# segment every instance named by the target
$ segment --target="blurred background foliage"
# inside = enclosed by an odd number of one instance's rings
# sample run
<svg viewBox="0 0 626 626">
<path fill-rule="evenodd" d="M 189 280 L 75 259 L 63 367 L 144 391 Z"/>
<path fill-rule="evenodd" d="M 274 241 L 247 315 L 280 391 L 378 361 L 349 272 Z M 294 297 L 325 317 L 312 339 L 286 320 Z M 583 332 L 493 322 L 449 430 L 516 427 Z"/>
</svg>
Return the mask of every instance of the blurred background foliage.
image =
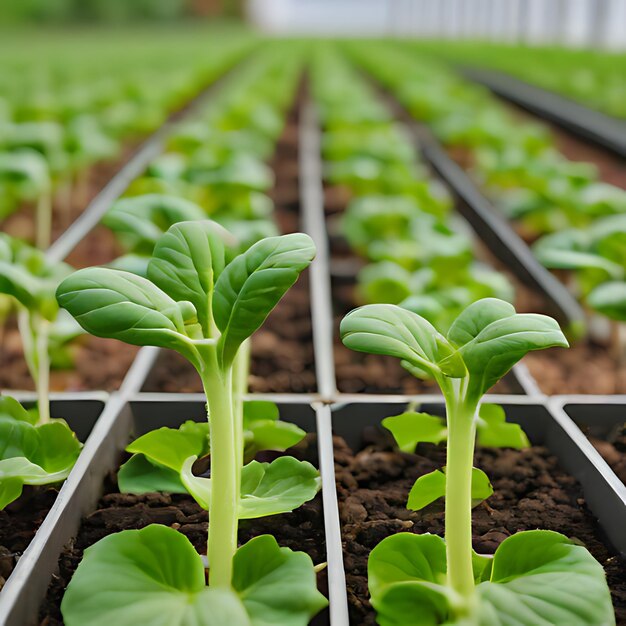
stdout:
<svg viewBox="0 0 626 626">
<path fill-rule="evenodd" d="M 0 0 L 0 24 L 37 23 L 55 23 L 62 24 L 98 22 L 111 23 L 119 23 L 145 21 L 149 22 L 158 21 L 187 20 L 203 17 L 240 17 L 242 10 L 242 0 Z"/>
</svg>

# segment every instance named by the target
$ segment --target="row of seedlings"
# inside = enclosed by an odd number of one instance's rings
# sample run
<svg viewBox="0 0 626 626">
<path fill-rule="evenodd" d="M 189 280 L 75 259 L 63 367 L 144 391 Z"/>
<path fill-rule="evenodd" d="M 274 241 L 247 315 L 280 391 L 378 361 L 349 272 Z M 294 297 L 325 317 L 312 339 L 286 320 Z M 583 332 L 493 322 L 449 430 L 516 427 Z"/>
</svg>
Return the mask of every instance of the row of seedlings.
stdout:
<svg viewBox="0 0 626 626">
<path fill-rule="evenodd" d="M 116 343 L 82 337 L 82 329 L 64 312 L 59 312 L 54 300 L 55 285 L 74 268 L 95 262 L 110 262 L 116 253 L 110 238 L 96 239 L 94 245 L 83 247 L 69 258 L 67 264 L 61 261 L 69 253 L 68 247 L 59 254 L 45 255 L 24 242 L 21 238 L 9 235 L 10 227 L 2 236 L 0 295 L 0 388 L 8 390 L 24 390 L 36 388 L 45 409 L 48 386 L 54 391 L 111 390 L 118 388 L 122 378 L 134 356 L 135 350 L 120 351 Z M 194 92 L 203 84 L 216 78 L 231 66 L 244 49 L 241 44 L 234 44 L 211 56 L 211 63 L 204 63 L 202 74 L 195 70 Z M 183 94 L 174 100 L 169 90 L 164 90 L 160 100 L 173 105 Z M 94 213 L 98 199 L 86 209 L 86 213 Z M 142 109 L 131 106 L 134 115 L 141 115 Z M 124 166 L 118 178 L 123 178 Z"/>
<path fill-rule="evenodd" d="M 467 66 L 491 68 L 581 103 L 593 109 L 618 118 L 626 118 L 624 96 L 626 87 L 624 79 L 624 58 L 609 52 L 560 48 L 516 46 L 495 43 L 459 42 L 446 41 L 442 46 L 440 42 L 416 45 L 419 52 L 431 52 Z"/>
<path fill-rule="evenodd" d="M 231 41 L 215 41 L 210 47 L 220 51 L 221 63 L 194 52 L 205 45 L 203 38 L 193 37 L 166 52 L 157 40 L 147 41 L 147 50 L 121 48 L 107 40 L 89 41 L 89 55 L 71 54 L 58 44 L 50 46 L 46 57 L 29 63 L 30 50 L 3 59 L 3 75 L 0 84 L 0 187 L 2 194 L 0 214 L 5 232 L 33 241 L 41 249 L 47 248 L 52 238 L 63 232 L 81 211 L 106 177 L 119 166 L 138 139 L 152 132 L 163 124 L 169 114 L 178 110 L 222 71 L 221 64 L 233 63 L 250 45 L 246 39 L 234 37 Z M 29 203 L 37 206 L 34 212 L 29 209 Z M 158 76 L 159 90 L 153 87 Z M 94 65 L 94 51 L 99 55 Z"/>
<path fill-rule="evenodd" d="M 456 160 L 468 169 L 486 195 L 513 223 L 520 235 L 530 244 L 539 260 L 563 279 L 588 310 L 588 339 L 578 341 L 568 356 L 554 352 L 528 359 L 529 367 L 545 393 L 618 393 L 625 389 L 622 330 L 625 262 L 623 251 L 626 199 L 619 167 L 608 174 L 615 184 L 601 180 L 595 164 L 568 160 L 560 151 L 546 126 L 516 117 L 486 89 L 466 82 L 444 65 L 427 61 L 415 62 L 415 57 L 401 50 L 354 45 L 350 52 L 387 86 L 417 120 L 428 123 Z M 583 373 L 578 366 L 581 362 L 589 364 Z"/>
<path fill-rule="evenodd" d="M 316 571 L 324 568 L 324 535 L 319 502 L 310 504 L 322 485 L 319 473 L 308 459 L 316 461 L 315 438 L 288 418 L 314 430 L 312 409 L 257 400 L 244 403 L 250 364 L 250 337 L 315 256 L 315 246 L 304 234 L 277 235 L 263 193 L 271 176 L 263 161 L 271 152 L 300 72 L 300 54 L 285 63 L 280 45 L 259 54 L 193 124 L 173 136 L 167 152 L 150 166 L 149 175 L 137 180 L 104 220 L 119 236 L 128 252 L 109 267 L 94 267 L 76 271 L 60 284 L 56 298 L 88 332 L 138 345 L 175 349 L 195 367 L 207 397 L 190 402 L 165 397 L 162 402 L 128 404 L 123 395 L 113 403 L 118 411 L 90 449 L 91 463 L 65 484 L 65 509 L 93 510 L 95 494 L 87 493 L 84 485 L 113 472 L 96 512 L 85 519 L 73 544 L 66 546 L 58 561 L 59 571 L 41 608 L 41 619 L 64 624 L 102 623 L 123 614 L 128 623 L 169 623 L 202 617 L 222 623 L 304 623 L 326 606 L 326 598 L 317 590 Z M 142 590 L 129 594 L 130 582 L 141 579 Z M 150 588 L 161 595 L 158 604 L 142 591 Z M 44 529 L 58 532 L 63 515 Z M 304 512 L 291 516 L 279 516 L 304 504 Z M 41 575 L 33 575 L 29 584 L 32 589 Z M 203 126 L 205 141 L 196 140 Z M 207 423 L 205 401 L 212 417 Z M 291 447 L 295 456 L 282 454 Z M 314 561 L 302 548 L 313 551 Z"/>
<path fill-rule="evenodd" d="M 336 324 L 346 312 L 358 304 L 383 303 L 399 304 L 419 314 L 444 332 L 464 307 L 481 298 L 495 297 L 512 302 L 515 295 L 513 286 L 505 274 L 496 271 L 478 257 L 486 258 L 468 225 L 453 209 L 453 202 L 445 187 L 431 175 L 419 158 L 405 128 L 395 120 L 369 87 L 336 51 L 329 49 L 319 56 L 313 72 L 314 89 L 324 130 L 322 145 L 325 167 L 328 224 L 332 245 L 333 294 L 337 312 Z M 354 354 L 339 343 L 336 348 L 338 387 L 341 392 L 402 393 L 432 392 L 436 389 L 432 381 L 419 382 L 391 360 Z M 512 376 L 499 392 L 515 393 L 521 389 L 516 375 Z"/>
<path fill-rule="evenodd" d="M 2 325 L 4 365 L 2 387 L 10 394 L 0 397 L 2 407 L 0 411 L 2 452 L 1 461 L 3 468 L 0 484 L 0 515 L 1 589 L 9 578 L 33 537 L 57 499 L 59 485 L 70 473 L 102 409 L 106 395 L 101 391 L 117 389 L 137 350 L 120 350 L 118 342 L 90 339 L 69 314 L 59 308 L 55 293 L 60 282 L 73 272 L 72 265 L 52 258 L 21 240 L 2 232 L 0 236 L 0 292 L 8 314 Z M 210 74 L 216 76 L 233 62 L 233 49 L 227 49 L 223 55 L 215 54 Z M 37 393 L 23 406 L 11 396 L 32 385 Z M 76 390 L 91 389 L 91 394 L 54 394 L 55 390 Z M 82 252 L 82 263 L 95 251 L 88 248 Z M 115 248 L 109 246 L 106 262 L 115 257 Z M 50 388 L 56 398 L 51 403 Z M 80 263 L 81 255 L 73 259 Z"/>
<path fill-rule="evenodd" d="M 403 307 L 378 304 L 365 305 L 344 317 L 339 331 L 346 347 L 368 354 L 394 356 L 413 376 L 434 378 L 444 397 L 418 396 L 410 402 L 363 396 L 338 397 L 333 409 L 336 474 L 351 624 L 406 623 L 408 616 L 416 623 L 456 623 L 515 618 L 522 623 L 613 623 L 615 619 L 606 574 L 620 620 L 623 615 L 623 565 L 614 548 L 623 548 L 614 520 L 624 518 L 625 507 L 607 468 L 570 419 L 538 399 L 483 395 L 528 351 L 568 345 L 556 322 L 542 315 L 516 313 L 510 304 L 490 297 L 466 305 L 441 330 L 426 317 Z M 382 189 L 394 178 L 382 165 L 394 151 L 388 119 L 360 79 L 335 60 L 313 77 L 324 126 L 331 139 L 322 141 L 325 152 L 337 147 L 333 134 L 354 122 L 361 142 L 380 158 L 358 155 L 361 167 L 349 166 L 364 187 L 377 189 L 382 212 L 371 232 L 378 234 L 395 224 Z M 349 142 L 345 140 L 346 154 L 326 169 L 329 177 L 350 160 Z M 358 227 L 376 208 L 373 204 L 350 217 Z M 616 547 L 607 542 L 597 524 L 598 517 Z M 371 134 L 385 130 L 384 140 L 368 142 Z M 419 238 L 413 254 L 418 255 L 424 245 Z M 405 197 L 424 198 L 423 194 L 405 192 Z M 338 80 L 330 79 L 330 67 L 337 71 Z M 349 97 L 355 88 L 359 97 Z M 352 237 L 364 231 L 355 228 Z"/>
</svg>

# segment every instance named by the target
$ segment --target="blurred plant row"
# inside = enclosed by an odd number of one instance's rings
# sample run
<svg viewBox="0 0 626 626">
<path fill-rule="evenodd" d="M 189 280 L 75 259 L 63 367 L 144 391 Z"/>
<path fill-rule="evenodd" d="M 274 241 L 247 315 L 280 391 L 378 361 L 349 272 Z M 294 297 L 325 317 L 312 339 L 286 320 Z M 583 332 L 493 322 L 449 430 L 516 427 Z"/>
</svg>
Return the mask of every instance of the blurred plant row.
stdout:
<svg viewBox="0 0 626 626">
<path fill-rule="evenodd" d="M 531 83 L 581 102 L 589 107 L 617 117 L 626 118 L 626 54 L 589 50 L 579 50 L 550 47 L 530 47 L 488 43 L 449 42 L 416 43 L 418 51 L 431 52 L 464 65 L 483 66 L 505 72 Z"/>
<path fill-rule="evenodd" d="M 464 308 L 474 301 L 486 297 L 495 297 L 512 301 L 513 289 L 506 277 L 478 260 L 472 235 L 467 224 L 452 211 L 452 202 L 445 188 L 430 176 L 406 132 L 365 81 L 337 50 L 329 47 L 320 51 L 312 68 L 313 92 L 319 107 L 324 132 L 322 150 L 326 165 L 325 176 L 328 183 L 348 188 L 351 199 L 341 219 L 341 230 L 353 251 L 369 263 L 358 273 L 358 297 L 364 303 L 382 303 L 399 304 L 421 315 L 443 332 Z"/>
<path fill-rule="evenodd" d="M 347 44 L 349 53 L 385 85 L 417 120 L 428 123 L 438 138 L 473 176 L 483 190 L 515 225 L 529 243 L 533 242 L 536 255 L 548 268 L 571 270 L 573 291 L 592 309 L 617 319 L 626 318 L 626 220 L 626 190 L 602 181 L 594 164 L 568 160 L 559 150 L 548 128 L 537 122 L 518 118 L 486 89 L 465 80 L 443 63 L 416 56 L 411 49 L 378 44 Z"/>
<path fill-rule="evenodd" d="M 95 45 L 84 48 L 85 56 L 72 54 L 62 46 L 41 62 L 32 63 L 31 51 L 3 58 L 3 71 L 0 80 L 0 217 L 6 217 L 27 201 L 37 205 L 36 244 L 43 249 L 50 244 L 51 216 L 53 201 L 68 224 L 72 202 L 85 205 L 89 168 L 98 163 L 119 158 L 124 146 L 161 126 L 171 112 L 181 107 L 225 69 L 237 61 L 248 46 L 249 39 L 236 38 L 226 41 L 219 39 L 212 54 L 197 54 L 208 46 L 203 36 L 197 35 L 191 42 L 172 51 L 157 47 L 158 39 L 153 36 L 149 49 L 135 55 L 132 48 L 124 53 L 114 41 L 105 42 L 101 50 Z"/>
</svg>

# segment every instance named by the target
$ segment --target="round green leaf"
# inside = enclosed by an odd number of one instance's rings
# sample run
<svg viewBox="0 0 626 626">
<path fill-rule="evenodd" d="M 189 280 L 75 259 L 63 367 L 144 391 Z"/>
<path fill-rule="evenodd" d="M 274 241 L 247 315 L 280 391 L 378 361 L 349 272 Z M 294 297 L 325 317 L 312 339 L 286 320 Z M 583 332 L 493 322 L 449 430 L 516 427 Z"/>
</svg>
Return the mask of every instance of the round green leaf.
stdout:
<svg viewBox="0 0 626 626">
<path fill-rule="evenodd" d="M 271 463 L 261 463 L 253 461 L 245 466 L 242 471 L 241 494 L 241 499 L 239 507 L 239 518 L 244 520 L 293 511 L 304 503 L 314 498 L 321 486 L 321 481 L 318 470 L 309 463 L 287 456 L 277 458 Z"/>
<path fill-rule="evenodd" d="M 522 626 L 534 626 L 560 624 L 571 626 L 587 626 L 591 624 L 613 625 L 615 621 L 611 598 L 603 568 L 583 546 L 577 544 L 560 534 L 550 531 L 525 531 L 507 538 L 499 547 L 494 556 L 490 581 L 479 584 L 476 590 L 480 599 L 479 610 L 479 624 L 518 624 Z"/>
<path fill-rule="evenodd" d="M 327 605 L 327 600 L 317 589 L 313 563 L 307 554 L 280 547 L 271 535 L 263 535 L 253 539 L 238 549 L 233 562 L 233 587 L 240 597 L 247 610 L 252 626 L 306 626 L 314 615 Z"/>
<path fill-rule="evenodd" d="M 398 446 L 403 452 L 412 453 L 415 451 L 417 444 L 424 442 L 438 444 L 446 440 L 447 434 L 447 428 L 445 419 L 441 417 L 419 412 L 408 411 L 399 415 L 393 416 L 383 419 L 382 425 L 390 431 L 394 437 Z"/>
<path fill-rule="evenodd" d="M 60 607 L 66 626 L 136 626 L 142 624 L 153 626 L 223 626 L 227 624 L 246 626 L 251 624 L 244 607 L 235 593 L 222 589 L 211 589 L 206 586 L 202 560 L 186 537 L 173 529 L 158 525 L 151 525 L 141 530 L 128 530 L 108 536 L 86 550 L 83 559 L 69 584 Z"/>
</svg>

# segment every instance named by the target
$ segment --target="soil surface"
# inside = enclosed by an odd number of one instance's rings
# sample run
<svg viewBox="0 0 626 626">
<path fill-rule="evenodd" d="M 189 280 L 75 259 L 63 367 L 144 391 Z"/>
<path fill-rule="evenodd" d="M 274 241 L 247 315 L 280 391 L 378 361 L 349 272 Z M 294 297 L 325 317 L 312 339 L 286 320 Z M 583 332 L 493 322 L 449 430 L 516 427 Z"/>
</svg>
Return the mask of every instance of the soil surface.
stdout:
<svg viewBox="0 0 626 626">
<path fill-rule="evenodd" d="M 316 384 L 311 319 L 308 271 L 305 271 L 272 312 L 261 328 L 252 337 L 252 356 L 249 388 L 252 393 L 304 393 L 316 391 Z M 275 174 L 276 184 L 269 194 L 275 202 L 275 215 L 280 231 L 285 234 L 298 231 L 300 227 L 299 210 L 298 163 L 298 128 L 297 109 L 291 112 L 270 164 Z M 187 361 L 174 352 L 164 351 L 160 356 L 144 387 L 144 391 L 173 392 L 202 392 L 202 386 L 198 374 Z"/>
<path fill-rule="evenodd" d="M 59 572 L 54 576 L 40 609 L 39 626 L 61 626 L 63 622 L 60 612 L 60 605 L 65 589 L 78 565 L 86 548 L 112 533 L 130 529 L 140 529 L 152 523 L 162 524 L 178 530 L 188 538 L 200 554 L 205 554 L 208 528 L 208 514 L 189 495 L 170 495 L 153 493 L 141 495 L 121 494 L 117 491 L 116 477 L 111 475 L 105 487 L 105 493 L 92 514 L 83 519 L 78 535 L 64 550 L 59 559 Z M 261 534 L 272 534 L 281 546 L 308 553 L 315 564 L 325 563 L 326 556 L 321 493 L 317 497 L 291 513 L 252 520 L 241 520 L 239 527 L 239 543 L 242 544 Z M 315 435 L 308 435 L 302 443 L 288 451 L 301 460 L 317 463 Z M 327 583 L 325 570 L 318 574 L 318 587 L 327 596 Z M 326 610 L 311 623 L 320 626 L 328 623 Z"/>
<path fill-rule="evenodd" d="M 21 497 L 0 512 L 0 590 L 4 585 L 6 580 L 13 570 L 19 558 L 26 549 L 51 508 L 58 493 L 58 489 L 48 486 L 39 488 L 26 486 Z"/>
<path fill-rule="evenodd" d="M 73 342 L 70 350 L 74 360 L 74 368 L 51 370 L 50 387 L 51 391 L 81 391 L 96 390 L 113 391 L 118 389 L 137 352 L 138 348 L 113 339 L 98 338 L 85 334 Z M 34 385 L 23 356 L 20 334 L 14 324 L 9 323 L 0 346 L 0 389 L 11 390 L 34 390 Z"/>
<path fill-rule="evenodd" d="M 367 579 L 367 561 L 369 553 L 383 538 L 398 532 L 433 533 L 443 536 L 444 515 L 437 503 L 417 513 L 406 509 L 408 493 L 417 478 L 445 465 L 445 447 L 421 443 L 416 454 L 406 454 L 395 451 L 390 436 L 375 428 L 364 431 L 364 447 L 355 454 L 340 437 L 335 438 L 336 469 L 351 624 L 367 626 L 376 624 L 374 612 L 368 600 Z M 559 532 L 582 541 L 598 561 L 604 566 L 612 593 L 618 623 L 626 623 L 626 563 L 608 547 L 594 518 L 586 507 L 581 488 L 574 479 L 559 467 L 557 459 L 540 445 L 521 451 L 509 449 L 477 449 L 474 463 L 486 472 L 494 486 L 494 494 L 484 503 L 475 508 L 473 514 L 473 548 L 480 553 L 493 553 L 502 541 L 516 532 L 540 528 Z"/>
<path fill-rule="evenodd" d="M 610 441 L 587 435 L 592 444 L 622 482 L 626 485 L 626 423 L 619 430 L 615 437 L 611 437 Z"/>
</svg>

